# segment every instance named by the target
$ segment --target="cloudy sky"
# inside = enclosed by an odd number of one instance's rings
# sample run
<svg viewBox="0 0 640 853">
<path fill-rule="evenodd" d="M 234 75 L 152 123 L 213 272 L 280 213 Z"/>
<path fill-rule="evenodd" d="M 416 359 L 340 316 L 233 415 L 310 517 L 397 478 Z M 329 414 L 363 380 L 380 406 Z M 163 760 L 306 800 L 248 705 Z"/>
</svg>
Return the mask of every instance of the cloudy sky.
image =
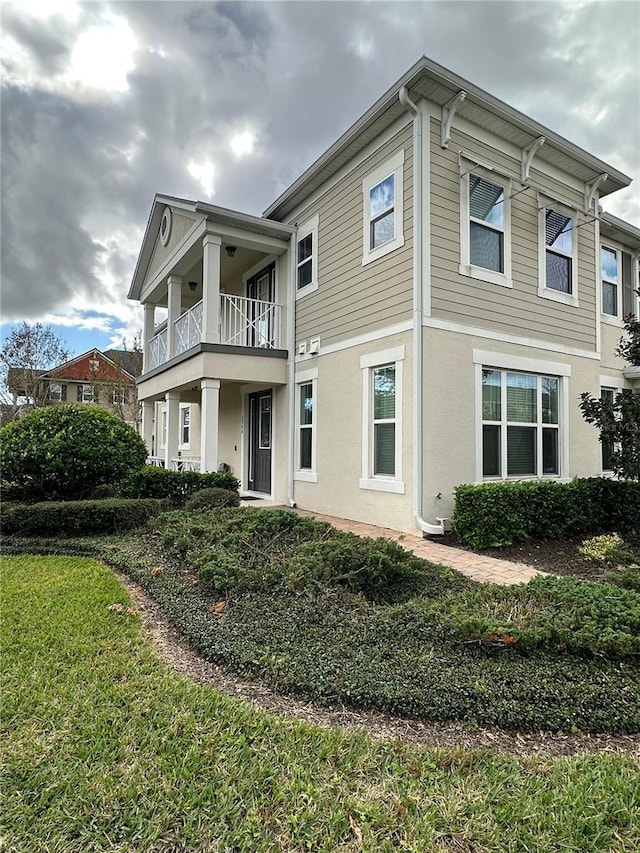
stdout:
<svg viewBox="0 0 640 853">
<path fill-rule="evenodd" d="M 633 2 L 453 2 L 152 2 L 76 2 L 72 0 L 23 0 L 2 3 L 2 332 L 14 321 L 49 322 L 75 353 L 115 345 L 141 328 L 141 314 L 126 296 L 154 192 L 163 192 L 259 214 L 423 53 L 524 112 L 636 179 L 633 186 L 605 201 L 606 209 L 640 227 L 640 4 Z"/>
</svg>

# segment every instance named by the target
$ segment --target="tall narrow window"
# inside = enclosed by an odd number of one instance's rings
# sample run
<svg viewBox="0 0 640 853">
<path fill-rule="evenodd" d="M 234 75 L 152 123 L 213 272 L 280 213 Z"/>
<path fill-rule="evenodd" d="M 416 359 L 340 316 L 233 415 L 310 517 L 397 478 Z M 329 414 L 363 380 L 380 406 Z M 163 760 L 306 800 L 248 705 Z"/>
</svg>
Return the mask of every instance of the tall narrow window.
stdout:
<svg viewBox="0 0 640 853">
<path fill-rule="evenodd" d="M 373 369 L 373 476 L 395 476 L 396 419 L 396 373 L 395 364 Z"/>
<path fill-rule="evenodd" d="M 297 288 L 301 289 L 311 284 L 313 276 L 313 233 L 309 233 L 300 240 L 298 242 L 297 273 Z"/>
<path fill-rule="evenodd" d="M 613 467 L 612 461 L 615 448 L 614 442 L 608 439 L 603 434 L 603 440 L 601 441 L 602 467 L 602 471 L 611 471 Z M 615 390 L 610 388 L 601 388 L 601 400 L 606 407 L 612 410 L 615 400 Z"/>
<path fill-rule="evenodd" d="M 181 445 L 189 445 L 190 441 L 190 406 L 185 406 L 181 408 L 181 422 L 180 420 L 181 428 Z"/>
<path fill-rule="evenodd" d="M 573 291 L 572 271 L 573 263 L 573 222 L 571 217 L 552 209 L 547 209 L 545 213 L 546 276 L 546 287 L 570 295 Z"/>
<path fill-rule="evenodd" d="M 504 188 L 476 174 L 470 174 L 469 179 L 469 261 L 472 265 L 501 273 L 505 272 L 504 237 L 505 227 L 505 197 Z"/>
<path fill-rule="evenodd" d="M 602 246 L 601 251 L 602 302 L 602 310 L 603 314 L 618 317 L 618 295 L 619 273 L 619 266 L 618 251 Z"/>
<path fill-rule="evenodd" d="M 311 382 L 299 385 L 299 470 L 312 470 L 313 466 L 313 383 Z"/>
<path fill-rule="evenodd" d="M 521 477 L 559 474 L 559 379 L 555 377 L 484 368 L 482 372 L 482 469 L 484 477 Z"/>
<path fill-rule="evenodd" d="M 404 150 L 400 150 L 365 178 L 362 185 L 364 206 L 363 229 L 363 265 L 375 260 L 404 245 L 403 224 L 403 176 Z"/>
<path fill-rule="evenodd" d="M 395 233 L 395 175 L 391 174 L 382 181 L 370 189 L 369 194 L 370 218 L 370 249 L 376 249 L 394 239 Z"/>
</svg>

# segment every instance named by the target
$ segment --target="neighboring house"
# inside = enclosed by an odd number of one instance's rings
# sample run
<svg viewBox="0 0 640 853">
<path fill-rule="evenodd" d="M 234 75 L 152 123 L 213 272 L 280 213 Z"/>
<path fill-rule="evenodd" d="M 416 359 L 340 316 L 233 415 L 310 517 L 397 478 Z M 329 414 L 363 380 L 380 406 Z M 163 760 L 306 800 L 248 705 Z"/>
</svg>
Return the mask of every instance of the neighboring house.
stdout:
<svg viewBox="0 0 640 853">
<path fill-rule="evenodd" d="M 600 211 L 600 200 L 631 183 L 629 177 L 449 71 L 423 57 L 259 217 L 199 202 L 158 195 L 154 201 L 129 294 L 144 306 L 144 370 L 138 381 L 144 438 L 156 463 L 211 471 L 226 463 L 240 480 L 243 491 L 313 510 L 407 531 L 442 532 L 441 518 L 450 517 L 457 484 L 526 478 L 564 480 L 603 473 L 603 457 L 596 430 L 584 422 L 578 407 L 580 392 L 640 386 L 640 377 L 613 355 L 625 312 L 635 310 L 640 230 Z M 169 315 L 159 323 L 158 308 Z"/>
<path fill-rule="evenodd" d="M 135 379 L 142 369 L 140 353 L 115 350 L 101 351 L 93 349 L 47 371 L 37 371 L 35 378 L 30 371 L 28 381 L 22 368 L 8 368 L 8 387 L 15 400 L 34 394 L 41 404 L 80 403 L 93 403 L 117 414 L 136 427 L 139 421 Z"/>
</svg>

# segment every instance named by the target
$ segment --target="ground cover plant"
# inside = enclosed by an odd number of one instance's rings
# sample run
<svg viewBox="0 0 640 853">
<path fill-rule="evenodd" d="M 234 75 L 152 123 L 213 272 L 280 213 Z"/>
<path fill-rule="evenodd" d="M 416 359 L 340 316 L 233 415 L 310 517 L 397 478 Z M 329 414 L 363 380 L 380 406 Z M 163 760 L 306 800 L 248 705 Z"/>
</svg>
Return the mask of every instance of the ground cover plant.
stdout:
<svg viewBox="0 0 640 853">
<path fill-rule="evenodd" d="M 338 702 L 431 720 L 458 720 L 513 729 L 635 732 L 640 730 L 640 670 L 638 663 L 640 624 L 640 594 L 612 586 L 549 578 L 510 588 L 475 584 L 449 569 L 423 562 L 387 540 L 360 540 L 314 520 L 283 511 L 275 512 L 248 508 L 201 513 L 171 512 L 154 521 L 152 534 L 110 542 L 104 552 L 109 562 L 129 572 L 161 605 L 171 621 L 205 657 L 284 691 L 327 703 Z"/>
<path fill-rule="evenodd" d="M 113 850 L 129 853 L 230 850 L 236 853 L 300 853 L 304 851 L 413 851 L 493 853 L 542 850 L 588 853 L 636 851 L 640 845 L 637 761 L 630 756 L 603 753 L 565 758 L 515 758 L 487 751 L 423 748 L 397 740 L 373 739 L 364 733 L 347 734 L 274 717 L 174 675 L 158 662 L 142 638 L 138 617 L 122 587 L 108 569 L 93 559 L 21 556 L 2 559 L 3 605 L 2 737 L 3 779 L 2 837 L 5 849 L 21 853 L 35 850 L 80 853 Z M 167 583 L 166 572 L 153 575 Z"/>
</svg>

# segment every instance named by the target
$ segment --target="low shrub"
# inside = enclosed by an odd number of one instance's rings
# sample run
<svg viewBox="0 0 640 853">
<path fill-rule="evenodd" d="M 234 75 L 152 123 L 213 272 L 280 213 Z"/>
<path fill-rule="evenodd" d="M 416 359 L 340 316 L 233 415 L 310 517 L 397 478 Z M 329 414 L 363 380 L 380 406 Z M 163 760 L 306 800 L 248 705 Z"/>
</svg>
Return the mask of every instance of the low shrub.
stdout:
<svg viewBox="0 0 640 853">
<path fill-rule="evenodd" d="M 640 654 L 640 597 L 637 593 L 604 583 L 593 583 L 570 578 L 537 577 L 526 585 L 503 587 L 487 584 L 477 585 L 440 604 L 437 613 L 428 612 L 426 618 L 439 620 L 452 636 L 498 646 L 510 646 L 521 650 L 544 649 L 617 658 L 631 657 Z"/>
<path fill-rule="evenodd" d="M 240 503 L 239 494 L 235 491 L 224 488 L 216 487 L 198 490 L 185 502 L 185 509 L 188 511 L 205 511 L 227 507 L 237 507 Z"/>
<path fill-rule="evenodd" d="M 80 536 L 96 534 L 111 534 L 143 526 L 152 518 L 162 512 L 163 503 L 155 499 L 104 499 L 86 501 L 47 502 L 25 505 L 15 505 L 3 510 L 2 515 L 3 534 L 20 537 L 31 536 L 55 537 L 60 536 Z"/>
<path fill-rule="evenodd" d="M 130 498 L 154 498 L 166 500 L 174 507 L 183 507 L 186 501 L 195 493 L 204 489 L 215 488 L 224 489 L 237 492 L 239 488 L 239 482 L 231 473 L 213 472 L 203 473 L 192 471 L 175 471 L 153 466 L 145 466 L 132 473 L 119 483 L 118 490 L 120 496 Z"/>
<path fill-rule="evenodd" d="M 455 505 L 452 521 L 453 531 L 460 542 L 477 550 L 506 546 L 531 538 L 558 538 L 580 533 L 628 532 L 632 533 L 640 531 L 640 483 L 612 480 L 605 478 L 576 479 L 569 483 L 537 480 L 458 486 L 455 491 Z"/>
</svg>

